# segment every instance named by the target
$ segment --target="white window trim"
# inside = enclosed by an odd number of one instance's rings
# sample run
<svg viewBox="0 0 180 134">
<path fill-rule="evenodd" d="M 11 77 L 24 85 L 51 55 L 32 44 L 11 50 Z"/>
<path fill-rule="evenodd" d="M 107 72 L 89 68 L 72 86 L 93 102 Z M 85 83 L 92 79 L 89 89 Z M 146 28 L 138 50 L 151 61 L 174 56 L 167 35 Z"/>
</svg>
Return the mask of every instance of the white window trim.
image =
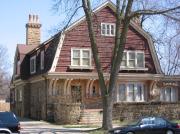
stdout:
<svg viewBox="0 0 180 134">
<path fill-rule="evenodd" d="M 123 82 L 125 83 L 121 83 L 117 84 L 119 85 L 117 89 L 118 90 L 117 93 L 117 102 L 145 102 L 145 90 L 144 83 L 142 82 Z M 131 101 L 127 100 L 128 93 L 129 89 L 129 86 L 127 85 L 131 84 L 135 85 L 136 90 L 137 89 L 137 85 L 139 84 L 142 85 L 143 89 L 142 87 L 142 92 L 141 96 L 142 100 L 137 100 L 139 101 L 135 100 Z M 119 89 L 121 84 L 124 84 L 126 88 L 125 93 L 126 96 L 124 101 L 121 101 L 119 97 L 119 92 L 120 94 L 119 90 L 121 89 Z M 134 93 L 134 88 L 133 91 Z M 133 97 L 135 97 L 134 95 Z"/>
<path fill-rule="evenodd" d="M 93 69 L 92 64 L 92 56 L 91 49 L 89 48 L 71 48 L 71 65 L 69 67 L 72 69 Z M 80 52 L 80 65 L 73 65 L 73 51 L 75 50 L 79 50 Z M 83 52 L 82 54 L 83 51 L 89 51 L 89 59 L 90 57 L 89 61 L 90 59 L 89 63 L 90 62 L 89 66 L 81 64 L 83 63 L 82 58 L 83 60 L 82 56 Z"/>
<path fill-rule="evenodd" d="M 30 58 L 30 73 L 32 74 L 36 73 L 36 56 L 34 56 Z M 35 64 L 34 65 L 34 70 L 32 72 L 31 67 L 31 60 L 34 60 Z"/>
<path fill-rule="evenodd" d="M 116 26 L 115 28 L 115 23 L 101 23 L 101 35 L 106 36 L 115 36 Z M 107 34 L 107 27 L 105 30 L 105 34 L 102 33 L 102 25 L 105 25 L 106 28 L 108 24 L 110 26 L 110 30 L 109 28 L 110 31 L 110 34 Z M 114 34 L 111 34 L 111 28 L 112 24 L 114 27 Z"/>
<path fill-rule="evenodd" d="M 164 102 L 177 102 L 178 100 L 178 96 L 176 93 L 175 96 L 171 96 L 174 94 L 172 94 L 172 90 L 175 90 L 173 91 L 177 93 L 179 91 L 174 87 L 170 87 L 168 86 L 163 89 L 160 90 L 163 91 L 163 95 L 161 91 L 160 93 L 161 93 L 160 97 L 160 101 Z M 167 95 L 170 95 L 170 98 L 172 98 L 168 101 L 166 99 Z M 167 94 L 167 89 L 170 88 L 171 92 L 170 94 Z M 173 98 L 175 97 L 175 100 L 171 99 Z"/>
<path fill-rule="evenodd" d="M 41 51 L 40 56 L 40 67 L 42 71 L 44 68 L 44 51 L 45 50 Z"/>
<path fill-rule="evenodd" d="M 148 69 L 149 68 L 145 68 L 145 55 L 144 51 L 140 51 L 138 50 L 134 51 L 130 50 L 126 50 L 123 52 L 126 52 L 126 65 L 128 66 L 120 66 L 120 70 L 142 70 L 147 71 Z M 135 53 L 135 67 L 130 67 L 129 64 L 129 53 L 130 53 L 133 52 Z M 143 62 L 143 67 L 137 67 L 137 55 L 138 53 L 142 53 L 143 55 L 143 59 L 144 57 Z"/>
</svg>

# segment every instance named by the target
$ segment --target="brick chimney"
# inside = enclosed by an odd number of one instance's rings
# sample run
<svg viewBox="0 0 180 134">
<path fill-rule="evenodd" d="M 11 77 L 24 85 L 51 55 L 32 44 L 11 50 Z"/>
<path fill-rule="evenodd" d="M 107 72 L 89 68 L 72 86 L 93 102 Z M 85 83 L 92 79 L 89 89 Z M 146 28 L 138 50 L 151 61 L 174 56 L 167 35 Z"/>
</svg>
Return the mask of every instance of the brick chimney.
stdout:
<svg viewBox="0 0 180 134">
<path fill-rule="evenodd" d="M 40 45 L 40 40 L 41 36 L 40 33 L 41 23 L 40 25 L 38 15 L 29 15 L 29 20 L 27 24 L 26 25 L 26 45 Z"/>
</svg>

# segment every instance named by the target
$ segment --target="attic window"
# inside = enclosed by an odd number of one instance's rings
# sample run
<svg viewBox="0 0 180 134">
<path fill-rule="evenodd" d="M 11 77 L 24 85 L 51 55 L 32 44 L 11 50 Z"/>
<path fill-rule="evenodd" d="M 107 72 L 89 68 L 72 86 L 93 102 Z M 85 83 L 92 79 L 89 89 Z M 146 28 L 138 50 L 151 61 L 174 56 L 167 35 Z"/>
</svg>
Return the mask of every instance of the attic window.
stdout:
<svg viewBox="0 0 180 134">
<path fill-rule="evenodd" d="M 41 57 L 40 62 L 40 67 L 42 71 L 44 68 L 44 51 L 41 51 L 40 56 Z"/>
<path fill-rule="evenodd" d="M 115 36 L 115 24 L 113 23 L 101 23 L 101 35 L 106 36 Z"/>
<path fill-rule="evenodd" d="M 36 56 L 34 56 L 30 58 L 30 73 L 33 74 L 36 72 Z"/>
</svg>

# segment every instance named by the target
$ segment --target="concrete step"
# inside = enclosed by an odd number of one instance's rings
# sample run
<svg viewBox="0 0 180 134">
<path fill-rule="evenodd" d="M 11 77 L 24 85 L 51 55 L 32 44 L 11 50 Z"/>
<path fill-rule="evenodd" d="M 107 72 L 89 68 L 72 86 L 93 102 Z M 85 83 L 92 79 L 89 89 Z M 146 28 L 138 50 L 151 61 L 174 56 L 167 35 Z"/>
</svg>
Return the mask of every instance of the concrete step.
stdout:
<svg viewBox="0 0 180 134">
<path fill-rule="evenodd" d="M 81 112 L 80 120 L 79 124 L 95 124 L 93 123 L 97 124 L 95 123 L 101 123 L 102 121 L 102 109 L 86 109 Z"/>
</svg>

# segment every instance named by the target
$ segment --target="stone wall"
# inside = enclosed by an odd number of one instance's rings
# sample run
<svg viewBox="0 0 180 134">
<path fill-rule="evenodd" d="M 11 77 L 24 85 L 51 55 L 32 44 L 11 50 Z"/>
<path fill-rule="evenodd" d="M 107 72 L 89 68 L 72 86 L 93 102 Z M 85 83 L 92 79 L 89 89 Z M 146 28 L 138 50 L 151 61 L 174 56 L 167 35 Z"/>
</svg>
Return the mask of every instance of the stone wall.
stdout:
<svg viewBox="0 0 180 134">
<path fill-rule="evenodd" d="M 164 117 L 168 119 L 180 119 L 180 102 L 176 103 L 157 102 L 151 102 L 133 103 L 129 103 L 125 102 L 127 103 L 118 103 L 114 104 L 113 113 L 113 119 L 118 120 L 122 120 L 120 121 L 127 120 L 136 120 L 140 118 L 140 117 L 149 116 L 159 116 Z"/>
<path fill-rule="evenodd" d="M 57 103 L 59 104 L 54 104 L 54 121 L 59 124 L 75 124 L 79 122 L 80 118 L 80 111 L 81 113 L 80 105 L 82 104 L 78 103 Z"/>
<path fill-rule="evenodd" d="M 46 89 L 46 85 L 45 81 L 39 81 L 35 83 L 31 83 L 30 90 L 31 88 L 30 106 L 31 107 L 30 112 L 30 117 L 34 119 L 41 120 L 46 120 L 46 94 L 47 96 L 46 92 L 47 93 Z"/>
<path fill-rule="evenodd" d="M 0 111 L 10 111 L 10 103 L 4 102 L 0 102 Z"/>
</svg>

